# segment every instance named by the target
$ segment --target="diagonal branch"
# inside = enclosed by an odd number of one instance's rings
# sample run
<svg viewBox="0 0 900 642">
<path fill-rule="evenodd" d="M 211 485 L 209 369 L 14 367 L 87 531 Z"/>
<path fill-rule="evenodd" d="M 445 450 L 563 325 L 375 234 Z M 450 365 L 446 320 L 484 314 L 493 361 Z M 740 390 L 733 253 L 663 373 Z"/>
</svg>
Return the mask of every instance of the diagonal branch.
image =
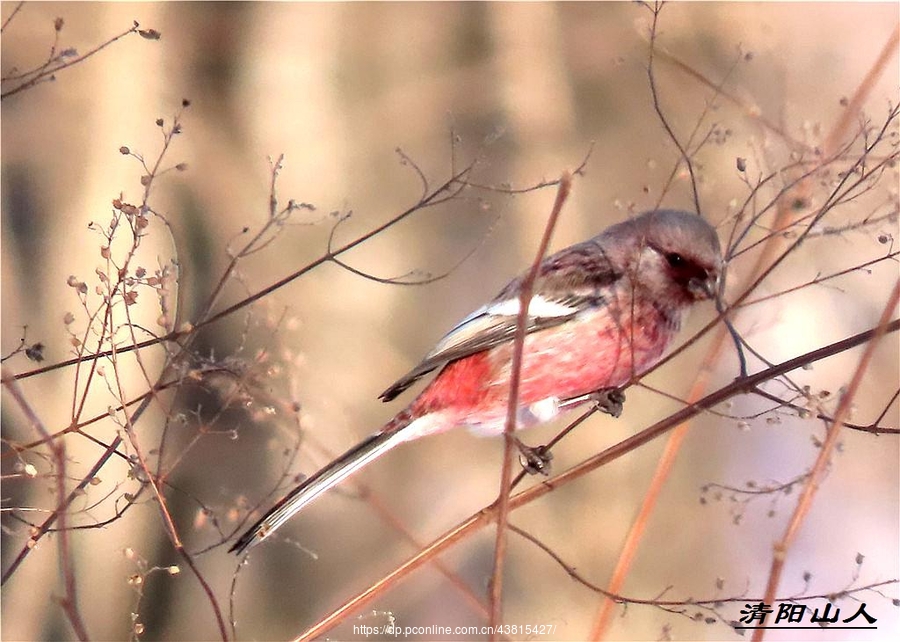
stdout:
<svg viewBox="0 0 900 642">
<path fill-rule="evenodd" d="M 846 418 L 880 340 L 887 330 L 891 316 L 900 301 L 900 279 L 898 279 L 885 306 L 874 335 L 868 343 L 865 350 L 840 402 L 833 418 L 828 428 L 828 432 L 815 463 L 807 479 L 794 512 L 782 539 L 775 546 L 764 601 L 771 604 L 774 600 L 787 555 L 797 536 L 804 520 L 812 506 L 813 499 L 824 477 Z M 762 641 L 766 629 L 756 628 L 753 635 L 754 642 Z"/>
<path fill-rule="evenodd" d="M 818 361 L 841 353 L 870 341 L 882 331 L 880 326 L 804 354 L 751 375 L 739 379 L 711 393 L 651 426 L 593 456 L 579 464 L 510 498 L 510 512 L 524 506 L 604 465 L 609 463 L 662 435 L 701 413 L 735 396 L 750 392 L 761 383 Z M 297 641 L 322 637 L 345 618 L 369 604 L 414 571 L 496 519 L 497 513 L 496 504 L 484 508 L 452 528 L 385 576 L 335 609 L 297 637 Z M 883 326 L 883 334 L 900 331 L 900 319 L 896 319 Z"/>
</svg>

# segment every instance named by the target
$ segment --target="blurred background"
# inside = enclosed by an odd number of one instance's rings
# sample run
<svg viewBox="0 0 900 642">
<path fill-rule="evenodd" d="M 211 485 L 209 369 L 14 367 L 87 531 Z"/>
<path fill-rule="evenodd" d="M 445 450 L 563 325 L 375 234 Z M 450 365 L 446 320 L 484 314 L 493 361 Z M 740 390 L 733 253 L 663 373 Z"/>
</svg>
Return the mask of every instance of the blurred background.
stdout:
<svg viewBox="0 0 900 642">
<path fill-rule="evenodd" d="M 195 320 L 230 259 L 225 249 L 266 223 L 273 158 L 284 155 L 277 196 L 316 206 L 297 213 L 272 244 L 241 262 L 218 305 L 220 309 L 302 268 L 324 252 L 336 221 L 335 243 L 346 243 L 414 205 L 423 190 L 417 167 L 433 189 L 473 160 L 472 182 L 526 188 L 575 168 L 592 152 L 554 235 L 553 249 L 581 240 L 630 214 L 657 206 L 694 208 L 686 173 L 662 193 L 679 154 L 655 115 L 647 78 L 650 11 L 633 3 L 207 3 L 45 3 L 25 4 L 2 31 L 2 75 L 42 65 L 54 41 L 54 19 L 64 18 L 58 46 L 84 53 L 137 22 L 162 34 L 155 42 L 132 34 L 34 88 L 2 102 L 2 353 L 14 351 L 27 325 L 27 342 L 42 342 L 47 363 L 71 357 L 66 312 L 76 317 L 69 329 L 85 328 L 88 314 L 67 282 L 70 274 L 94 287 L 104 239 L 87 224 L 107 225 L 115 198 L 139 204 L 145 170 L 122 146 L 154 163 L 163 142 L 158 117 L 169 127 L 184 98 L 191 100 L 163 166 L 188 165 L 156 180 L 150 204 L 171 224 L 171 233 L 155 219 L 136 259 L 151 272 L 178 256 L 179 321 Z M 405 402 L 381 405 L 376 396 L 415 364 L 447 330 L 524 268 L 533 257 L 555 195 L 553 187 L 514 195 L 476 188 L 439 207 L 424 210 L 342 257 L 354 268 L 385 279 L 409 274 L 448 276 L 423 286 L 386 285 L 325 263 L 257 304 L 205 329 L 194 348 L 205 358 L 247 363 L 253 395 L 220 409 L 225 387 L 213 382 L 163 402 L 137 426 L 151 461 L 167 424 L 168 504 L 184 541 L 225 610 L 238 562 L 222 543 L 256 503 L 264 508 L 292 483 L 386 422 Z M 717 125 L 697 159 L 701 204 L 706 218 L 720 224 L 749 194 L 734 160 L 746 157 L 752 178 L 797 161 L 797 144 L 820 146 L 898 27 L 896 3 L 678 3 L 661 12 L 657 68 L 660 105 L 684 141 L 708 108 L 701 130 Z M 233 604 L 238 638 L 290 638 L 416 552 L 374 507 L 378 501 L 423 545 L 496 498 L 503 443 L 458 431 L 400 448 L 359 476 L 377 499 L 363 501 L 352 484 L 321 499 L 254 552 L 237 577 Z M 747 422 L 710 415 L 694 424 L 622 593 L 633 597 L 679 599 L 763 594 L 772 550 L 793 510 L 796 494 L 765 494 L 745 504 L 700 489 L 711 482 L 740 488 L 789 482 L 813 465 L 822 423 L 771 413 Z M 179 563 L 148 492 L 136 504 L 103 528 L 74 531 L 71 540 L 82 614 L 92 638 L 125 639 L 139 629 L 143 639 L 214 639 L 218 634 L 209 602 L 191 573 L 147 572 Z M 898 577 L 898 438 L 848 431 L 786 565 L 780 595 L 823 594 Z M 588 580 L 605 586 L 664 444 L 661 439 L 513 514 L 511 522 L 540 538 Z M 898 273 L 895 261 L 747 309 L 738 327 L 771 362 L 779 362 L 873 326 Z M 479 625 L 493 555 L 493 530 L 485 529 L 441 558 L 470 588 L 468 597 L 432 567 L 420 570 L 332 632 L 334 639 L 358 639 L 352 625 Z M 531 544 L 511 534 L 504 609 L 506 623 L 556 625 L 548 639 L 583 639 L 594 621 L 599 599 Z M 29 535 L 9 510 L 38 523 L 54 505 L 50 463 L 41 451 L 12 456 L 11 445 L 36 439 L 18 407 L 3 396 L 3 567 L 5 572 Z M 74 637 L 54 598 L 61 594 L 55 536 L 46 537 L 2 588 L 5 639 L 66 639 Z M 896 219 L 812 244 L 767 283 L 768 294 L 885 254 L 879 235 L 897 236 Z M 680 408 L 679 403 L 646 390 L 632 389 L 622 419 L 594 417 L 553 451 L 559 472 Z M 734 631 L 649 607 L 629 607 L 613 622 L 609 639 L 737 639 Z M 898 341 L 885 339 L 857 400 L 855 422 L 898 426 Z M 22 389 L 52 433 L 70 424 L 77 385 L 71 368 L 24 380 Z M 111 462 L 75 509 L 76 525 L 109 520 L 138 486 L 125 462 Z M 848 616 L 864 601 L 878 629 L 853 632 L 855 639 L 897 639 L 896 584 L 837 603 Z M 795 375 L 795 380 L 836 397 L 862 353 L 856 349 Z M 677 398 L 686 395 L 705 351 L 703 341 L 647 380 Z M 898 98 L 896 50 L 866 93 L 863 111 L 878 125 Z M 74 486 L 101 454 L 99 446 L 74 435 L 66 439 L 69 478 Z M 892 174 L 867 198 L 849 206 L 848 221 L 897 202 L 897 176 Z M 136 323 L 160 333 L 158 300 L 147 292 L 134 308 Z M 102 414 L 116 401 L 111 389 L 96 383 L 81 418 Z M 738 417 L 761 412 L 771 404 L 743 396 L 722 410 Z M 122 374 L 126 397 L 141 394 L 147 387 L 133 362 Z M 712 376 L 717 387 L 736 377 L 736 360 L 729 349 Z M 561 422 L 529 432 L 526 442 L 542 444 L 566 424 Z M 820 631 L 770 632 L 769 639 L 821 639 Z M 144 366 L 158 373 L 164 354 L 146 349 Z M 117 432 L 111 421 L 91 430 L 107 444 Z M 720 84 L 736 101 L 718 97 L 696 74 Z M 712 318 L 709 307 L 697 313 L 684 336 Z M 3 365 L 15 372 L 34 367 L 20 355 Z M 733 266 L 735 280 L 753 266 L 748 256 Z M 26 461 L 40 472 L 34 480 L 21 472 Z M 18 5 L 2 3 L 4 23 Z M 811 203 L 828 193 L 814 185 Z"/>
</svg>

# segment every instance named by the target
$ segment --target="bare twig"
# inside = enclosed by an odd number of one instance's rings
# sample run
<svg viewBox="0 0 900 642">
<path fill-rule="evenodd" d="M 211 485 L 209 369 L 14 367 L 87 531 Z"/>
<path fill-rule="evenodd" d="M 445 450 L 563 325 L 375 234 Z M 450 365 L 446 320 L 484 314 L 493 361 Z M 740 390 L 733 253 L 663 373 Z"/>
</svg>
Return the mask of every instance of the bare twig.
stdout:
<svg viewBox="0 0 900 642">
<path fill-rule="evenodd" d="M 4 31 L 10 23 L 15 17 L 25 4 L 24 0 L 20 0 L 22 1 L 18 2 L 6 20 L 5 20 L 0 28 L 0 34 Z"/>
<path fill-rule="evenodd" d="M 728 603 L 741 603 L 763 601 L 762 597 L 743 595 L 728 596 L 699 599 L 671 600 L 639 598 L 612 593 L 586 578 L 549 546 L 527 531 L 510 523 L 509 529 L 536 546 L 562 567 L 570 577 L 590 590 L 620 604 L 629 604 L 655 606 L 670 612 L 685 614 L 679 611 L 673 611 L 671 607 L 697 606 L 710 608 L 717 618 L 722 619 L 714 607 Z M 793 595 L 776 598 L 772 602 L 800 602 L 821 599 L 835 599 L 835 593 Z M 888 585 L 900 583 L 900 579 L 895 578 L 872 583 L 843 591 L 841 595 L 848 595 L 877 589 Z"/>
<path fill-rule="evenodd" d="M 879 333 L 879 328 L 874 328 L 829 345 L 822 347 L 728 384 L 658 422 L 567 470 L 511 497 L 509 505 L 510 512 L 518 509 L 653 440 L 706 410 L 735 396 L 747 392 L 763 382 L 866 343 Z M 434 557 L 451 548 L 473 533 L 496 519 L 497 506 L 492 504 L 462 521 L 382 578 L 345 602 L 299 635 L 295 640 L 309 640 L 321 637 L 350 614 L 359 610 Z M 889 322 L 884 329 L 885 334 L 900 331 L 900 319 Z"/>
<path fill-rule="evenodd" d="M 446 202 L 447 199 L 455 197 L 464 186 L 463 180 L 471 170 L 470 165 L 452 176 L 433 191 L 428 198 L 418 202 L 379 226 L 336 248 L 328 250 L 319 257 L 298 270 L 224 309 L 196 323 L 186 330 L 177 330 L 156 338 L 143 341 L 134 345 L 124 346 L 118 350 L 120 354 L 149 347 L 157 344 L 178 341 L 248 306 L 280 289 L 318 267 L 340 256 L 361 245 L 419 211 Z M 14 379 L 21 380 L 80 363 L 84 358 L 78 357 L 14 375 Z M 110 356 L 110 349 L 93 354 L 90 358 L 97 359 Z"/>
<path fill-rule="evenodd" d="M 88 640 L 89 637 L 78 606 L 77 585 L 71 552 L 67 519 L 67 513 L 65 509 L 54 511 L 52 517 L 59 520 L 60 526 L 58 543 L 60 566 L 65 592 L 59 601 L 79 640 Z M 26 399 L 17 382 L 9 381 L 4 385 L 26 417 L 33 428 L 44 438 L 49 438 L 49 432 Z M 64 441 L 51 442 L 51 452 L 54 458 L 57 501 L 61 505 L 65 502 L 66 492 L 65 486 L 66 476 L 66 451 Z"/>
<path fill-rule="evenodd" d="M 656 1 L 650 8 L 653 15 L 650 34 L 650 47 L 648 55 L 647 77 L 652 97 L 653 106 L 658 118 L 669 138 L 677 148 L 680 154 L 680 159 L 685 165 L 689 174 L 695 210 L 698 214 L 702 213 L 694 168 L 693 160 L 673 130 L 663 110 L 658 92 L 654 70 L 655 43 L 657 35 L 658 19 L 663 6 L 662 2 Z"/>
<path fill-rule="evenodd" d="M 0 92 L 0 100 L 3 100 L 35 86 L 40 83 L 55 79 L 55 73 L 81 63 L 121 39 L 133 33 L 139 33 L 147 39 L 153 40 L 158 39 L 159 35 L 155 30 L 140 29 L 139 22 L 135 21 L 131 27 L 93 48 L 83 55 L 63 55 L 69 53 L 65 51 L 55 55 L 55 45 L 50 57 L 45 63 L 33 70 L 14 76 L 3 77 L 2 81 L 22 80 L 19 84 L 10 89 Z M 4 29 L 15 14 L 21 7 L 21 3 L 3 26 Z M 61 27 L 61 23 L 58 18 L 56 31 L 57 37 Z"/>
<path fill-rule="evenodd" d="M 490 611 L 489 624 L 493 632 L 490 639 L 497 639 L 497 626 L 501 620 L 503 573 L 506 548 L 505 529 L 509 511 L 509 494 L 511 489 L 513 460 L 516 443 L 514 435 L 517 425 L 519 400 L 518 400 L 524 344 L 528 323 L 528 311 L 536 279 L 560 214 L 571 188 L 571 175 L 565 171 L 560 179 L 556 198 L 536 255 L 529 271 L 521 283 L 519 297 L 519 308 L 513 346 L 507 414 L 504 430 L 505 443 L 499 495 L 496 501 L 497 519 L 497 530 L 495 542 L 495 552 L 489 601 Z"/>
<path fill-rule="evenodd" d="M 824 477 L 843 425 L 844 420 L 849 411 L 880 340 L 887 330 L 891 318 L 900 300 L 900 280 L 898 280 L 889 296 L 877 326 L 841 399 L 832 422 L 828 425 L 828 432 L 815 463 L 805 484 L 794 512 L 782 538 L 775 546 L 764 601 L 769 604 L 774 601 L 787 555 L 797 536 L 805 518 L 812 506 L 813 500 Z M 762 640 L 766 629 L 758 628 L 754 630 L 753 638 L 755 642 Z"/>
</svg>

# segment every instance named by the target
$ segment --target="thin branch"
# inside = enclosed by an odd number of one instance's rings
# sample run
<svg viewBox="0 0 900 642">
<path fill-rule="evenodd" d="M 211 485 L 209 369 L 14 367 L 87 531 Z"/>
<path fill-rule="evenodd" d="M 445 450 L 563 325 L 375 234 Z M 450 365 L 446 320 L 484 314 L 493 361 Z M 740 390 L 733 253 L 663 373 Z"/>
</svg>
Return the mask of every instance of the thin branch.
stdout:
<svg viewBox="0 0 900 642">
<path fill-rule="evenodd" d="M 6 20 L 5 20 L 0 28 L 0 34 L 4 31 L 13 19 L 23 7 L 26 1 L 22 0 L 17 3 L 15 7 Z"/>
<path fill-rule="evenodd" d="M 898 397 L 900 390 L 896 390 L 882 412 L 871 424 L 863 425 L 848 422 L 844 421 L 842 425 L 848 429 L 877 435 L 880 434 L 900 434 L 900 428 L 881 426 L 879 424 L 886 414 L 891 405 Z M 777 396 L 767 392 L 760 388 L 755 388 L 752 393 L 777 403 L 781 407 L 791 408 L 799 413 L 810 412 L 807 408 L 786 401 Z M 817 412 L 815 417 L 830 424 L 834 422 L 834 418 L 821 412 Z"/>
<path fill-rule="evenodd" d="M 843 425 L 879 342 L 889 327 L 889 321 L 900 300 L 900 279 L 898 279 L 889 297 L 875 331 L 866 348 L 839 404 L 833 420 L 829 425 L 827 435 L 797 503 L 796 508 L 782 538 L 775 546 L 764 602 L 773 603 L 787 556 L 812 505 L 813 500 L 824 477 Z M 760 628 L 754 630 L 753 638 L 754 642 L 762 641 L 766 631 Z"/>
<path fill-rule="evenodd" d="M 545 553 L 555 562 L 573 579 L 592 591 L 621 604 L 630 604 L 663 607 L 694 606 L 705 606 L 714 607 L 720 604 L 731 603 L 758 602 L 764 598 L 745 595 L 699 599 L 673 600 L 650 599 L 630 597 L 625 595 L 612 593 L 582 576 L 575 567 L 569 564 L 549 546 L 527 531 L 510 523 L 509 529 L 533 544 Z M 793 595 L 775 598 L 773 602 L 788 602 L 809 601 L 817 599 L 835 599 L 835 593 L 819 593 L 821 594 Z M 900 583 L 900 579 L 896 578 L 877 582 L 842 592 L 848 594 L 875 589 L 893 584 Z"/>
<path fill-rule="evenodd" d="M 141 33 L 147 39 L 158 39 L 158 33 L 154 30 L 141 30 L 138 22 L 134 21 L 133 26 L 95 47 L 83 55 L 74 57 L 70 60 L 54 65 L 52 64 L 61 60 L 61 55 L 53 56 L 43 65 L 37 69 L 26 73 L 25 76 L 31 75 L 31 77 L 9 90 L 0 93 L 0 101 L 25 90 L 29 89 L 42 82 L 55 79 L 55 73 L 83 62 L 119 40 L 133 33 Z M 8 77 L 2 80 L 10 80 Z"/>
<path fill-rule="evenodd" d="M 489 622 L 492 632 L 491 639 L 496 639 L 499 634 L 497 626 L 501 622 L 503 575 L 507 538 L 505 532 L 509 509 L 509 496 L 511 488 L 513 457 L 516 444 L 514 433 L 517 427 L 519 400 L 519 390 L 525 338 L 528 324 L 528 311 L 536 279 L 564 204 L 570 192 L 572 178 L 568 172 L 564 172 L 560 179 L 556 198 L 536 255 L 528 274 L 521 283 L 519 295 L 519 308 L 513 344 L 507 414 L 504 429 L 505 446 L 501 471 L 500 491 L 496 501 L 497 511 L 497 526 L 494 561 L 489 598 L 490 615 Z"/>
<path fill-rule="evenodd" d="M 654 68 L 655 43 L 657 35 L 658 19 L 663 6 L 663 2 L 655 2 L 651 10 L 653 16 L 650 34 L 650 46 L 648 57 L 647 75 L 654 109 L 669 138 L 677 148 L 690 176 L 691 185 L 696 213 L 701 214 L 700 202 L 693 162 L 687 151 L 681 143 L 668 121 L 662 107 L 658 93 Z"/>
<path fill-rule="evenodd" d="M 749 391 L 763 382 L 866 343 L 879 333 L 880 328 L 874 328 L 817 349 L 728 384 L 634 435 L 612 446 L 565 471 L 511 497 L 509 507 L 513 511 L 534 501 L 653 440 L 706 410 L 735 396 Z M 348 616 L 369 604 L 388 589 L 420 567 L 496 519 L 497 506 L 492 504 L 472 515 L 442 535 L 369 587 L 346 601 L 301 634 L 295 640 L 309 640 L 321 637 Z M 900 331 L 900 319 L 896 319 L 884 326 L 884 334 Z"/>
<path fill-rule="evenodd" d="M 873 86 L 884 72 L 888 62 L 897 55 L 897 48 L 900 41 L 900 27 L 896 27 L 885 43 L 879 55 L 854 93 L 853 97 L 849 101 L 840 120 L 831 130 L 824 146 L 826 150 L 833 149 L 860 112 L 864 103 L 871 93 Z"/>
<path fill-rule="evenodd" d="M 83 641 L 89 639 L 78 605 L 77 585 L 74 572 L 67 521 L 67 510 L 55 511 L 51 518 L 58 518 L 60 525 L 58 543 L 60 567 L 64 588 L 64 594 L 59 601 L 78 639 Z M 4 385 L 32 426 L 43 438 L 49 438 L 49 433 L 44 425 L 24 396 L 17 382 L 9 380 Z M 56 490 L 58 502 L 63 503 L 66 494 L 65 489 L 66 452 L 65 444 L 61 441 L 51 443 L 50 447 L 56 468 Z"/>
<path fill-rule="evenodd" d="M 466 180 L 465 185 L 472 188 L 507 195 L 519 195 L 528 193 L 549 187 L 559 187 L 561 180 L 558 179 L 550 181 L 544 180 L 524 188 L 515 188 L 508 184 L 494 185 L 486 185 Z M 577 167 L 570 172 L 570 176 L 585 176 L 587 166 L 594 150 L 594 142 L 590 142 L 588 150 Z"/>
<path fill-rule="evenodd" d="M 359 246 L 422 209 L 443 202 L 442 195 L 446 194 L 455 195 L 457 188 L 472 169 L 471 165 L 452 176 L 432 192 L 427 199 L 420 201 L 382 224 L 337 248 L 326 252 L 302 268 L 207 318 L 199 321 L 188 329 L 174 331 L 153 339 L 149 339 L 133 345 L 124 346 L 118 350 L 120 354 L 149 347 L 157 344 L 178 341 L 250 305 L 289 284 L 314 269 Z M 78 357 L 11 376 L 17 381 L 81 363 L 85 357 Z M 88 358 L 95 359 L 107 357 L 111 354 L 110 349 L 93 354 Z M 8 375 L 4 375 L 2 382 L 5 382 Z"/>
</svg>

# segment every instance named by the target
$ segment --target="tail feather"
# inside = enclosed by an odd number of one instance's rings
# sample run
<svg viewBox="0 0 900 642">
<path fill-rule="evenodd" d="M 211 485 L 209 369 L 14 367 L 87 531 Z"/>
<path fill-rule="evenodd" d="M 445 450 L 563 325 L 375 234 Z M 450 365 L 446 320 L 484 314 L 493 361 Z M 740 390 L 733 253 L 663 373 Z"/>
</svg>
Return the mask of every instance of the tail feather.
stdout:
<svg viewBox="0 0 900 642">
<path fill-rule="evenodd" d="M 335 459 L 303 482 L 283 498 L 237 540 L 229 551 L 239 554 L 259 543 L 317 497 L 405 440 L 406 436 L 403 431 L 391 430 L 383 430 L 366 439 Z"/>
</svg>

